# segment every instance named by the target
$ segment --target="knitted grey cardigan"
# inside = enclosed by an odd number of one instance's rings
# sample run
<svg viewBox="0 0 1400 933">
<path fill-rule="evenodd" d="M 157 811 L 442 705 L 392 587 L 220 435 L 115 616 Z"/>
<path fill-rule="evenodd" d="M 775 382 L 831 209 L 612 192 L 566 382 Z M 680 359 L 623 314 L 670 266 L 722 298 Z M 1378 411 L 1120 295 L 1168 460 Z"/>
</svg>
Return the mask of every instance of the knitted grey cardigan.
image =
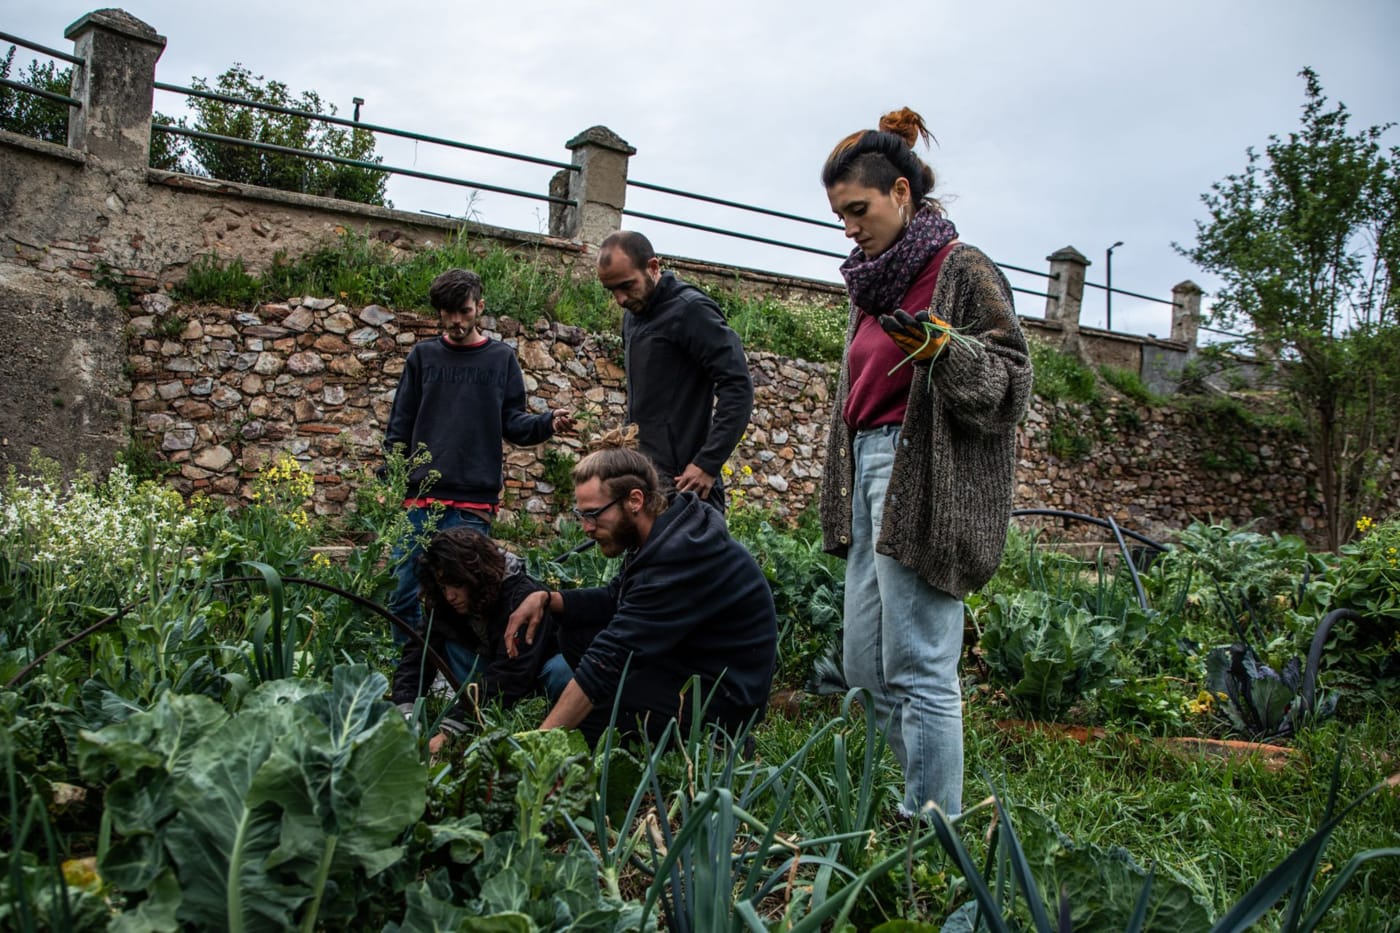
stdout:
<svg viewBox="0 0 1400 933">
<path fill-rule="evenodd" d="M 960 599 L 989 580 L 1000 563 L 1010 517 L 1014 483 L 1016 427 L 1027 409 L 1033 381 L 1027 345 L 1014 311 L 1009 283 L 993 262 L 978 249 L 961 243 L 947 255 L 934 289 L 931 310 L 977 343 L 969 347 L 952 340 L 932 363 L 905 364 L 916 367 L 887 492 L 876 552 L 892 557 L 934 587 Z M 850 385 L 849 358 L 843 359 L 832 415 L 820 502 L 824 549 L 844 558 L 850 543 L 854 473 L 853 436 L 842 415 Z M 847 336 L 848 349 L 861 312 L 851 306 Z"/>
</svg>

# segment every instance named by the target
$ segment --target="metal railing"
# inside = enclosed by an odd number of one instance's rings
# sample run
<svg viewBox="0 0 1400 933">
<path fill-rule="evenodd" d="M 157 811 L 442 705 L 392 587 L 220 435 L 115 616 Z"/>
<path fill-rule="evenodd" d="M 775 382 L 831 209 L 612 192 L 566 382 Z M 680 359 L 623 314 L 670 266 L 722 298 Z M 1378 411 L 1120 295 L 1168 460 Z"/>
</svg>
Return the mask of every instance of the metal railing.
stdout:
<svg viewBox="0 0 1400 933">
<path fill-rule="evenodd" d="M 69 53 L 30 42 L 12 34 L 0 31 L 0 44 L 8 44 L 24 48 L 60 60 L 68 62 L 76 67 L 86 67 L 84 60 Z M 0 78 L 0 86 L 5 87 L 58 103 L 64 104 L 70 108 L 81 108 L 82 102 L 72 97 L 6 78 Z"/>
<path fill-rule="evenodd" d="M 0 44 L 6 43 L 22 47 L 56 59 L 63 60 L 80 67 L 85 67 L 86 63 L 83 59 L 66 52 L 30 42 L 20 37 L 0 31 Z"/>
<path fill-rule="evenodd" d="M 327 124 L 525 162 L 577 172 L 578 167 L 566 162 L 518 153 L 312 111 L 261 102 L 216 92 L 155 81 L 154 86 L 157 90 L 321 122 Z M 164 123 L 152 122 L 152 129 L 163 133 L 332 163 L 372 171 L 415 178 L 567 206 L 577 206 L 575 200 L 405 167 L 315 152 L 299 148 L 213 134 Z"/>
<path fill-rule="evenodd" d="M 626 216 L 788 249 L 843 260 L 849 254 L 716 226 L 624 208 L 621 213 Z M 843 226 L 832 221 L 816 219 L 786 212 L 656 184 L 628 179 L 627 186 L 698 201 L 784 220 L 816 226 L 828 230 L 844 230 Z M 1059 276 L 1004 263 L 998 262 L 1000 268 L 1053 280 Z M 1047 298 L 1051 296 L 1044 292 L 1012 286 L 1013 291 Z"/>
<path fill-rule="evenodd" d="M 158 90 L 292 116 L 301 117 L 347 128 L 365 130 L 375 133 L 423 142 L 562 169 L 577 171 L 579 167 L 566 162 L 528 155 L 380 125 L 333 115 L 259 102 L 207 90 L 187 87 L 156 81 L 153 86 Z"/>
</svg>

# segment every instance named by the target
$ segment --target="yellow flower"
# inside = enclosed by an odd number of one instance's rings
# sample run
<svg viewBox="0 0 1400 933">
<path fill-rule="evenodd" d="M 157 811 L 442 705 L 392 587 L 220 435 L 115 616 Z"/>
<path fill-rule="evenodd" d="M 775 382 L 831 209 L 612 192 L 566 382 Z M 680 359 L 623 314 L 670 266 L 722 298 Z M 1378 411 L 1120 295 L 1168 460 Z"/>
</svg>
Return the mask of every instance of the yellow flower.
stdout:
<svg viewBox="0 0 1400 933">
<path fill-rule="evenodd" d="M 1194 715 L 1202 715 L 1210 713 L 1213 708 L 1215 699 L 1209 691 L 1202 689 L 1194 699 L 1189 700 L 1186 704 L 1187 710 Z"/>
<path fill-rule="evenodd" d="M 324 553 L 318 552 L 312 556 L 310 563 L 313 568 L 322 569 L 330 568 L 330 560 Z"/>
<path fill-rule="evenodd" d="M 732 476 L 734 472 L 733 468 L 730 464 L 726 463 L 722 466 L 721 471 L 722 475 L 727 478 Z"/>
<path fill-rule="evenodd" d="M 102 880 L 97 870 L 96 857 L 87 857 L 78 859 L 70 859 L 64 862 L 61 867 L 65 882 L 70 886 L 82 888 L 89 890 L 95 890 L 100 887 Z"/>
<path fill-rule="evenodd" d="M 1363 516 L 1357 520 L 1355 526 L 1357 531 L 1364 534 L 1374 525 L 1372 518 L 1368 516 Z"/>
<path fill-rule="evenodd" d="M 753 472 L 752 468 L 748 465 L 744 465 L 742 468 L 743 475 L 747 477 L 752 476 Z"/>
</svg>

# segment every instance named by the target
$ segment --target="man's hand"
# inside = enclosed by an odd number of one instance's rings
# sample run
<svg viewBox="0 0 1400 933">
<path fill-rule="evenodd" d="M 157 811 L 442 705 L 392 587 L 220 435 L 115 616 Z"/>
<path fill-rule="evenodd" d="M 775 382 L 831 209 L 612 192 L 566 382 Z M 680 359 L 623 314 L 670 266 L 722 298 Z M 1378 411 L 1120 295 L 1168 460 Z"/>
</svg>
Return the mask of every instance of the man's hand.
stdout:
<svg viewBox="0 0 1400 933">
<path fill-rule="evenodd" d="M 674 477 L 677 490 L 683 492 L 694 492 L 700 499 L 707 499 L 715 482 L 715 477 L 707 473 L 691 462 L 679 476 Z"/>
<path fill-rule="evenodd" d="M 891 314 L 879 316 L 880 325 L 902 351 L 914 359 L 922 361 L 929 360 L 939 355 L 949 339 L 949 325 L 925 309 L 912 316 L 905 310 L 899 309 Z"/>
<path fill-rule="evenodd" d="M 575 420 L 572 413 L 566 409 L 555 409 L 552 413 L 553 417 L 552 424 L 554 432 L 571 432 L 575 426 Z"/>
<path fill-rule="evenodd" d="M 450 737 L 448 733 L 439 731 L 428 741 L 428 751 L 432 756 L 436 756 Z"/>
<path fill-rule="evenodd" d="M 549 591 L 537 591 L 526 596 L 510 615 L 504 635 L 505 646 L 508 657 L 514 658 L 519 655 L 521 639 L 527 645 L 532 645 L 537 630 L 543 619 L 545 610 L 549 603 L 550 595 Z"/>
</svg>

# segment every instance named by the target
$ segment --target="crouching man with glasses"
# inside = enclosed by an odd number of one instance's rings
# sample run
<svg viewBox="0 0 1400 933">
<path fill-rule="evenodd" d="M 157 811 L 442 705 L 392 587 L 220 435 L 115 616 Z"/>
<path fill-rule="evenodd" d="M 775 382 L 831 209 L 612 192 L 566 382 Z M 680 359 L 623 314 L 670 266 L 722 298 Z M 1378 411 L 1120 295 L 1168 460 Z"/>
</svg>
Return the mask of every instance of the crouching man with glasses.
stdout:
<svg viewBox="0 0 1400 933">
<path fill-rule="evenodd" d="M 505 635 L 507 652 L 527 651 L 547 611 L 555 620 L 561 649 L 574 674 L 540 728 L 579 728 L 591 743 L 607 729 L 616 703 L 618 728 L 625 733 L 644 731 L 656 742 L 670 719 L 678 718 L 683 729 L 689 725 L 692 704 L 703 705 L 705 721 L 717 723 L 732 734 L 761 717 L 766 706 L 776 659 L 777 623 L 772 595 L 760 568 L 744 547 L 729 535 L 722 515 L 689 492 L 678 492 L 667 502 L 650 459 L 636 449 L 636 429 L 612 432 L 573 468 L 578 520 L 606 556 L 625 555 L 621 572 L 604 587 L 531 593 L 511 615 Z M 699 694 L 684 688 L 698 674 Z"/>
</svg>

